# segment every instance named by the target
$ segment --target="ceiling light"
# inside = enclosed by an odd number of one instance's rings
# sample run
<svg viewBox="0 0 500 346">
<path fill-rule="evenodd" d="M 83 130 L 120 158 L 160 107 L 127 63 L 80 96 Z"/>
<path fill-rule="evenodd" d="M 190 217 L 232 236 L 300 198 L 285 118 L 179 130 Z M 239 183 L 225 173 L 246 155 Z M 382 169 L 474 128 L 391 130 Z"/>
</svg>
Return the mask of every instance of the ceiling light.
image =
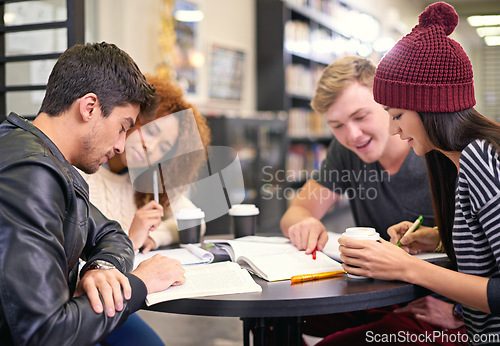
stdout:
<svg viewBox="0 0 500 346">
<path fill-rule="evenodd" d="M 475 27 L 480 26 L 487 26 L 500 25 L 500 15 L 486 15 L 482 16 L 471 16 L 467 18 L 468 21 L 470 25 Z"/>
<path fill-rule="evenodd" d="M 186 22 L 199 22 L 204 19 L 204 15 L 202 11 L 194 10 L 190 11 L 186 10 L 179 10 L 174 13 L 174 17 L 177 21 Z"/>
<path fill-rule="evenodd" d="M 485 42 L 487 46 L 500 46 L 500 36 L 488 36 L 484 38 Z"/>
<path fill-rule="evenodd" d="M 476 29 L 477 33 L 480 37 L 491 36 L 500 36 L 500 26 L 498 27 L 480 27 Z"/>
<path fill-rule="evenodd" d="M 16 18 L 16 14 L 11 12 L 5 12 L 4 15 L 4 24 L 7 25 L 13 25 L 11 24 L 15 23 Z"/>
</svg>

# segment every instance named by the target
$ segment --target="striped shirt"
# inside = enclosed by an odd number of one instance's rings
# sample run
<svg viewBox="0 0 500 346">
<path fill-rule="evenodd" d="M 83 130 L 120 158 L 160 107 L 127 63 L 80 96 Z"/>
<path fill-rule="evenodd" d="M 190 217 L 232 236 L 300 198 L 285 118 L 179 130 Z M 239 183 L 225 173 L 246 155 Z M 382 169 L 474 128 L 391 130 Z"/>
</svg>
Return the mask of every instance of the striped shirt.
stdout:
<svg viewBox="0 0 500 346">
<path fill-rule="evenodd" d="M 463 273 L 491 278 L 487 291 L 489 304 L 492 314 L 487 314 L 468 307 L 463 307 L 465 325 L 471 341 L 475 335 L 496 334 L 500 338 L 500 316 L 499 312 L 500 300 L 500 240 L 500 160 L 499 153 L 492 144 L 484 140 L 476 140 L 468 145 L 462 152 L 460 158 L 460 168 L 457 182 L 455 206 L 455 217 L 453 233 L 453 243 L 456 254 L 458 270 Z"/>
</svg>

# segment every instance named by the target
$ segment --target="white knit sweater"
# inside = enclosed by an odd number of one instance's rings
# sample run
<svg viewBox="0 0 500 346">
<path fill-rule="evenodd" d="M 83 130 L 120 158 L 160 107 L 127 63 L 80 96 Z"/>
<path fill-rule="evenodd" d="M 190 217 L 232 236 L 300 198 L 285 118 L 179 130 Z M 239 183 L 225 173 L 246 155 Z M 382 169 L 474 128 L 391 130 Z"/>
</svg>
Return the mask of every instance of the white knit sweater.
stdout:
<svg viewBox="0 0 500 346">
<path fill-rule="evenodd" d="M 118 174 L 111 172 L 108 168 L 103 166 L 94 174 L 90 175 L 80 172 L 89 185 L 89 192 L 90 202 L 94 204 L 107 218 L 118 221 L 121 225 L 124 231 L 128 234 L 132 222 L 137 208 L 135 204 L 134 197 L 135 192 L 129 174 Z M 157 246 L 163 246 L 178 242 L 178 231 L 176 221 L 172 214 L 172 209 L 178 210 L 181 208 L 195 208 L 193 204 L 186 196 L 182 195 L 171 202 L 172 207 L 165 211 L 164 219 L 158 228 L 149 234 L 155 242 Z"/>
</svg>

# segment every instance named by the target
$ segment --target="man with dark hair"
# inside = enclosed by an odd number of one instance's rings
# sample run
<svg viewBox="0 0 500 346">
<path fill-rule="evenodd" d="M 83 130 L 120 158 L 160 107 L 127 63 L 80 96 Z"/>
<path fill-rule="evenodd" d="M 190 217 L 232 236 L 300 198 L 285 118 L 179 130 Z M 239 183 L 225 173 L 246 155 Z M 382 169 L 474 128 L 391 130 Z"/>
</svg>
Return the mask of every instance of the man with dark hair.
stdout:
<svg viewBox="0 0 500 346">
<path fill-rule="evenodd" d="M 84 345 L 97 343 L 125 321 L 129 315 L 140 308 L 147 294 L 163 290 L 173 284 L 181 284 L 185 281 L 184 272 L 178 261 L 157 255 L 131 272 L 134 255 L 131 242 L 118 224 L 105 218 L 89 201 L 87 184 L 73 166 L 91 174 L 110 158 L 124 150 L 126 131 L 135 124 L 138 117 L 151 113 L 157 103 L 154 91 L 131 58 L 114 45 L 105 43 L 74 46 L 65 51 L 57 61 L 49 78 L 45 97 L 38 115 L 32 124 L 12 112 L 0 127 L 0 255 L 0 338 L 2 344 L 67 345 Z M 86 261 L 77 286 L 79 259 Z"/>
</svg>

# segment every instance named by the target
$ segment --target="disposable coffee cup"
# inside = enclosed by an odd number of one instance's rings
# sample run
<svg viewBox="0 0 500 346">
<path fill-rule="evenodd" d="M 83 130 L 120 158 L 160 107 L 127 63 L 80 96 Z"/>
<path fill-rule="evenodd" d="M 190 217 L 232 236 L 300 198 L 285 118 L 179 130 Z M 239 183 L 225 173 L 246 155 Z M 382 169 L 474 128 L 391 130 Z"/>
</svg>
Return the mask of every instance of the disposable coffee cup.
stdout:
<svg viewBox="0 0 500 346">
<path fill-rule="evenodd" d="M 342 233 L 342 237 L 354 239 L 379 241 L 380 237 L 379 233 L 373 228 L 369 227 L 351 227 L 346 229 L 344 233 Z M 358 279 L 368 279 L 367 277 L 353 274 L 347 273 L 347 278 Z"/>
<path fill-rule="evenodd" d="M 255 235 L 256 231 L 256 226 L 257 216 L 259 213 L 259 209 L 253 204 L 236 204 L 229 210 L 229 214 L 231 219 L 232 233 L 234 234 L 234 238 Z"/>
<path fill-rule="evenodd" d="M 196 244 L 201 242 L 201 225 L 203 222 L 205 214 L 201 209 L 197 208 L 184 208 L 179 210 L 179 212 L 175 214 L 175 219 L 176 217 L 178 227 L 179 239 L 180 244 Z"/>
</svg>

